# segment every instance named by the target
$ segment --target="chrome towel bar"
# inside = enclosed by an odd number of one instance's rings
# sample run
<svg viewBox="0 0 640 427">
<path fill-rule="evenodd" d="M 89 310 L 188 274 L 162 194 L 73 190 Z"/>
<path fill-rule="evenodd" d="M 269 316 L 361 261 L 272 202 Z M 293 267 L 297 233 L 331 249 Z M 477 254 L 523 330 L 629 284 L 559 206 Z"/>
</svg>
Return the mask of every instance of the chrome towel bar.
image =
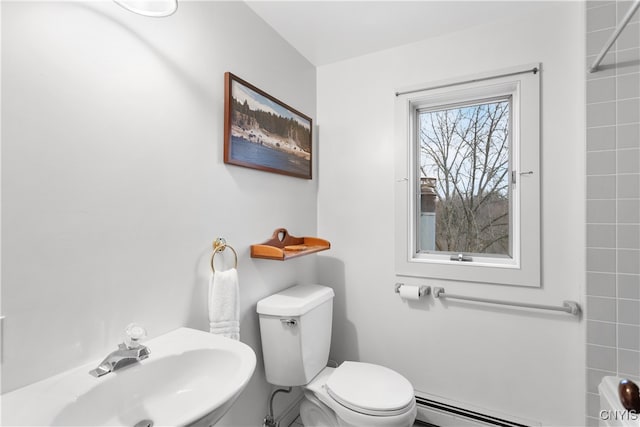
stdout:
<svg viewBox="0 0 640 427">
<path fill-rule="evenodd" d="M 574 301 L 563 301 L 563 306 L 556 306 L 519 302 L 507 301 L 476 297 L 472 297 L 446 293 L 443 287 L 435 287 L 433 293 L 434 298 L 442 298 L 455 299 L 478 302 L 492 304 L 504 305 L 528 308 L 546 310 L 565 312 L 574 315 L 578 315 L 581 311 L 579 304 Z"/>
</svg>

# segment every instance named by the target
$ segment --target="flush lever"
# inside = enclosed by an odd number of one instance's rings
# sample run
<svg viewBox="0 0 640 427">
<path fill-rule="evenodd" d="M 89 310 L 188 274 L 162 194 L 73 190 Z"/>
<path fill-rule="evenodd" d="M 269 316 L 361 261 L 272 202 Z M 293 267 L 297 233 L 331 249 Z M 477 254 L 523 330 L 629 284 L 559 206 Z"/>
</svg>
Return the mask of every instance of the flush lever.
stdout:
<svg viewBox="0 0 640 427">
<path fill-rule="evenodd" d="M 281 323 L 284 325 L 291 327 L 295 327 L 297 325 L 297 321 L 298 320 L 289 318 L 287 319 L 280 319 Z"/>
</svg>

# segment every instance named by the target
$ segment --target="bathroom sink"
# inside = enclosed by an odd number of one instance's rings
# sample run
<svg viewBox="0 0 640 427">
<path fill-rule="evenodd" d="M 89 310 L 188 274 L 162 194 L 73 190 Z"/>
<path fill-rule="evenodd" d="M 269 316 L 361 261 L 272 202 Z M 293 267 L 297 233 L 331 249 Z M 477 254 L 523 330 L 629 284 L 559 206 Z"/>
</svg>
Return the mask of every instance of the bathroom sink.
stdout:
<svg viewBox="0 0 640 427">
<path fill-rule="evenodd" d="M 92 376 L 87 373 L 97 365 L 99 361 L 74 369 L 2 395 L 2 425 L 101 426 L 170 426 L 196 424 L 210 425 L 218 421 L 231 406 L 247 384 L 254 371 L 256 360 L 253 350 L 243 343 L 194 329 L 180 328 L 144 343 L 151 351 L 149 358 L 98 378 Z"/>
</svg>

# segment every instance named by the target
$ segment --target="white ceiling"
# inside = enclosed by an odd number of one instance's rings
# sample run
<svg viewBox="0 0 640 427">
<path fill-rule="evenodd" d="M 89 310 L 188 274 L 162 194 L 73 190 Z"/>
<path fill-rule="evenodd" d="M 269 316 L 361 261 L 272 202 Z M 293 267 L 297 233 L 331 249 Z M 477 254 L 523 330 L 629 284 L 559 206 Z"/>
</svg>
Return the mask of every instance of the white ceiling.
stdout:
<svg viewBox="0 0 640 427">
<path fill-rule="evenodd" d="M 405 1 L 350 1 L 314 0 L 279 1 L 264 0 L 246 2 L 253 10 L 314 65 L 318 66 L 454 32 L 520 15 L 530 14 L 544 8 L 548 2 L 538 0 L 484 1 L 423 0 Z"/>
</svg>

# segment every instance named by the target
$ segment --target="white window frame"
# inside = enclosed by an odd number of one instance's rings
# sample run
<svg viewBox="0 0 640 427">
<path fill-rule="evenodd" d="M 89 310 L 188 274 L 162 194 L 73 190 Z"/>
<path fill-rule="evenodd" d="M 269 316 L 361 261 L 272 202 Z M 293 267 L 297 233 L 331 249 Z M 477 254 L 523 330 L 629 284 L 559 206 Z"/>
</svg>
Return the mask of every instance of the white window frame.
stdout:
<svg viewBox="0 0 640 427">
<path fill-rule="evenodd" d="M 535 287 L 541 287 L 540 252 L 540 95 L 539 72 L 519 72 L 523 70 L 540 69 L 540 63 L 532 65 L 427 85 L 434 89 L 400 91 L 397 97 L 395 110 L 396 136 L 396 174 L 395 205 L 396 275 L 408 276 L 460 281 Z M 471 262 L 452 261 L 450 252 L 419 253 L 417 249 L 418 194 L 420 190 L 419 184 L 417 114 L 418 110 L 493 98 L 500 96 L 511 96 L 511 116 L 510 163 L 512 183 L 511 191 L 510 232 L 512 257 L 483 255 L 474 257 Z"/>
</svg>

